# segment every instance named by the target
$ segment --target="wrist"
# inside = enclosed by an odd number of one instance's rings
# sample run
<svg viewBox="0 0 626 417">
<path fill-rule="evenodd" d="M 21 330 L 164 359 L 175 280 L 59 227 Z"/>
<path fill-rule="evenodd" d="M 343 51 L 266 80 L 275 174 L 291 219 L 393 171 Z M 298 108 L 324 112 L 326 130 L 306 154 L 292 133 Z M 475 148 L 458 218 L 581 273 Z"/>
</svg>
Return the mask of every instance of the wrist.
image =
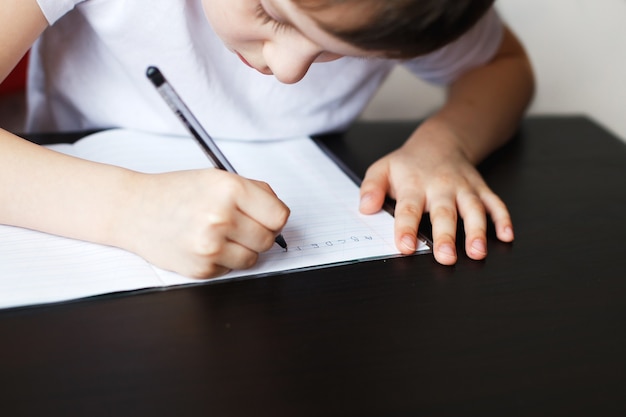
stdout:
<svg viewBox="0 0 626 417">
<path fill-rule="evenodd" d="M 435 115 L 422 123 L 414 132 L 404 146 L 410 148 L 414 148 L 416 153 L 439 159 L 455 159 L 460 157 L 473 163 L 477 163 L 476 158 L 467 144 L 469 139 L 462 136 L 451 124 L 441 117 Z"/>
<path fill-rule="evenodd" d="M 143 196 L 143 191 L 146 185 L 148 175 L 133 171 L 122 169 L 114 178 L 113 191 L 107 199 L 105 205 L 107 208 L 103 210 L 102 221 L 100 225 L 101 235 L 100 241 L 105 244 L 117 247 L 137 253 L 138 251 L 136 238 L 142 220 L 141 211 Z"/>
</svg>

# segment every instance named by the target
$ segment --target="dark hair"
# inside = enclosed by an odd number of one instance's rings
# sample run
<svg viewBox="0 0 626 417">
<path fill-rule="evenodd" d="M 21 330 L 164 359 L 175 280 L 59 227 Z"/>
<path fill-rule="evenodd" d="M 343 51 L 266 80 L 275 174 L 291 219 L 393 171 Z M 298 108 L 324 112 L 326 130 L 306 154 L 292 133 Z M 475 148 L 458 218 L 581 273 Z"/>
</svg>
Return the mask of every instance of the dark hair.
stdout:
<svg viewBox="0 0 626 417">
<path fill-rule="evenodd" d="M 291 0 L 302 10 L 312 12 L 311 16 L 318 24 L 321 29 L 337 38 L 361 49 L 369 51 L 380 51 L 389 58 L 410 58 L 426 54 L 442 47 L 455 40 L 468 30 L 489 10 L 495 0 Z M 356 27 L 343 28 L 335 22 L 326 22 L 316 19 L 315 12 L 322 12 L 334 6 L 349 6 L 352 4 L 360 10 L 367 10 L 364 22 Z"/>
</svg>

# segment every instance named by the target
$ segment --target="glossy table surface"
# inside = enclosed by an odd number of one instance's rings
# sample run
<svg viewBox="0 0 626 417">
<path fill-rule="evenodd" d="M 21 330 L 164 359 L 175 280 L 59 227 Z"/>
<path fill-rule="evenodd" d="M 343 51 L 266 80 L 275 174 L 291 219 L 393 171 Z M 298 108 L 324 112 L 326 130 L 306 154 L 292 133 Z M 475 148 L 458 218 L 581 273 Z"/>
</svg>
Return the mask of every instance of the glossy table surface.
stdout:
<svg viewBox="0 0 626 417">
<path fill-rule="evenodd" d="M 515 139 L 480 166 L 489 184 L 508 203 L 517 229 L 514 244 L 499 244 L 490 230 L 489 258 L 481 263 L 462 257 L 454 268 L 437 265 L 429 255 L 389 259 L 248 280 L 93 298 L 70 303 L 0 311 L 0 409 L 4 416 L 201 416 L 589 416 L 626 415 L 626 145 L 585 117 L 536 117 L 525 119 Z M 357 123 L 346 135 L 326 139 L 328 146 L 359 174 L 378 156 L 397 146 L 415 126 L 410 123 Z"/>
</svg>

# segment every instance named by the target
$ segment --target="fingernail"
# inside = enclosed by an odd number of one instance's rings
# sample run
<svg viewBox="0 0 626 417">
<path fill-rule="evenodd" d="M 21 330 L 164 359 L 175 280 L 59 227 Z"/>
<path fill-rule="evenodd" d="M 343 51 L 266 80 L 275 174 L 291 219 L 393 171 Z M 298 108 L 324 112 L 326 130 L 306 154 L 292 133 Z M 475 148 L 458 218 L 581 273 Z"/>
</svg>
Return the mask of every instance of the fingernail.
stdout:
<svg viewBox="0 0 626 417">
<path fill-rule="evenodd" d="M 455 255 L 455 251 L 453 247 L 449 245 L 441 245 L 439 249 L 440 253 L 441 253 L 448 256 L 454 257 Z"/>
<path fill-rule="evenodd" d="M 401 242 L 405 247 L 406 248 L 411 251 L 415 251 L 417 249 L 416 246 L 415 238 L 409 235 L 405 235 L 401 238 Z"/>
<path fill-rule="evenodd" d="M 472 243 L 471 247 L 476 251 L 480 252 L 481 254 L 485 254 L 487 250 L 486 247 L 485 243 L 483 240 L 479 239 L 475 239 Z"/>
<path fill-rule="evenodd" d="M 372 199 L 372 195 L 369 193 L 365 193 L 367 194 L 362 195 L 360 199 L 360 208 L 364 208 L 365 206 L 369 204 L 369 203 Z"/>
</svg>

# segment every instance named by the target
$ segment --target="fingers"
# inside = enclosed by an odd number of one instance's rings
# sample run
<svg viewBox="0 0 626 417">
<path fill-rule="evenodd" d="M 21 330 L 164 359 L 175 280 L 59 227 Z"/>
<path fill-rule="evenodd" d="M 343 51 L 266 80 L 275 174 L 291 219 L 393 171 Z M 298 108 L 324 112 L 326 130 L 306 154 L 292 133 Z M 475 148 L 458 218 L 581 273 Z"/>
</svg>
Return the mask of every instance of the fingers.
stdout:
<svg viewBox="0 0 626 417">
<path fill-rule="evenodd" d="M 223 268 L 228 272 L 231 270 L 238 270 L 247 269 L 253 266 L 258 259 L 259 253 L 234 242 L 227 242 L 220 246 L 220 251 L 206 255 L 206 265 L 215 265 L 215 268 Z"/>
<path fill-rule="evenodd" d="M 419 224 L 423 213 L 428 209 L 432 226 L 434 258 L 443 265 L 454 265 L 458 259 L 456 247 L 457 225 L 459 216 L 464 219 L 465 245 L 465 252 L 470 259 L 481 260 L 487 256 L 487 220 L 489 215 L 495 224 L 497 236 L 502 241 L 509 242 L 513 240 L 513 231 L 511 218 L 505 204 L 488 187 L 480 175 L 472 169 L 460 175 L 456 174 L 441 176 L 422 183 L 421 178 L 406 171 L 397 176 L 403 180 L 394 182 L 389 171 L 389 165 L 379 161 L 368 170 L 361 187 L 360 211 L 367 214 L 379 211 L 384 203 L 385 194 L 389 194 L 396 199 L 394 230 L 396 246 L 401 253 L 410 254 L 416 250 Z"/>
<path fill-rule="evenodd" d="M 389 185 L 388 175 L 387 175 L 385 166 L 381 164 L 373 164 L 367 171 L 361 184 L 360 191 L 360 202 L 359 209 L 362 214 L 372 214 L 380 211 L 383 206 Z"/>
<path fill-rule="evenodd" d="M 245 269 L 255 264 L 260 253 L 272 247 L 275 237 L 285 224 L 289 215 L 289 210 L 267 184 L 243 178 L 235 174 L 215 169 L 204 169 L 141 175 L 137 177 L 142 191 L 126 205 L 129 221 L 125 221 L 127 231 L 122 235 L 127 239 L 118 245 L 138 254 L 150 262 L 162 268 L 195 278 L 209 278 L 222 275 L 232 269 Z"/>
<path fill-rule="evenodd" d="M 185 266 L 188 270 L 182 273 L 188 276 L 200 279 L 215 278 L 235 270 L 246 269 L 252 267 L 258 260 L 258 253 L 234 242 L 223 242 L 222 244 L 216 245 L 210 245 L 204 248 L 208 250 L 196 254 L 195 258 L 186 263 Z"/>
<path fill-rule="evenodd" d="M 419 225 L 424 209 L 425 196 L 420 187 L 413 185 L 405 184 L 403 187 L 397 190 L 396 204 L 394 214 L 395 218 L 394 227 L 394 231 L 396 247 L 404 254 L 414 253 L 417 248 L 417 237 Z"/>
<path fill-rule="evenodd" d="M 510 214 L 504 202 L 483 183 L 476 187 L 478 191 L 458 198 L 459 212 L 464 219 L 465 225 L 466 242 L 465 243 L 467 253 L 470 258 L 478 260 L 483 259 L 487 256 L 487 240 L 486 240 L 487 218 L 488 214 L 495 226 L 497 238 L 504 242 L 512 242 L 514 238 L 513 226 Z"/>
<path fill-rule="evenodd" d="M 272 245 L 276 236 L 285 225 L 290 213 L 289 208 L 281 201 L 267 184 L 262 182 L 246 179 L 234 174 L 225 173 L 226 177 L 221 185 L 217 196 L 206 209 L 204 221 L 206 226 L 208 236 L 213 236 L 217 239 L 230 240 L 256 252 L 267 251 Z"/>
<path fill-rule="evenodd" d="M 409 185 L 407 181 L 397 192 L 394 214 L 394 233 L 396 246 L 402 254 L 412 254 L 417 248 L 417 231 L 423 211 L 423 197 L 419 187 Z M 371 166 L 366 173 L 360 189 L 361 196 L 359 210 L 365 214 L 372 214 L 381 210 L 390 187 L 387 165 L 383 163 L 378 163 Z"/>
<path fill-rule="evenodd" d="M 197 269 L 191 272 L 190 275 L 199 278 L 209 278 L 218 276 L 234 270 L 248 269 L 256 263 L 260 253 L 268 250 L 274 245 L 275 233 L 244 213 L 238 210 L 234 210 L 221 216 L 211 212 L 206 215 L 205 230 L 197 235 L 197 241 L 190 247 L 195 247 L 194 256 L 190 265 L 194 265 Z"/>
<path fill-rule="evenodd" d="M 225 271 L 236 269 L 246 269 L 251 267 L 257 262 L 259 253 L 269 250 L 273 246 L 276 234 L 282 229 L 286 222 L 290 213 L 288 207 L 281 201 L 267 184 L 262 182 L 244 179 L 237 177 L 235 184 L 229 184 L 229 189 L 232 193 L 233 205 L 226 205 L 220 213 L 214 211 L 207 213 L 207 230 L 205 234 L 207 249 L 203 256 L 207 265 L 212 265 L 213 273 L 221 268 Z"/>
<path fill-rule="evenodd" d="M 455 196 L 451 189 L 448 191 L 441 191 L 432 198 L 430 205 L 430 218 L 432 227 L 433 247 L 433 253 L 436 260 L 443 265 L 453 265 L 457 260 L 456 243 L 455 245 L 457 224 L 457 210 Z"/>
<path fill-rule="evenodd" d="M 148 253 L 146 257 L 168 269 L 196 278 L 209 278 L 218 276 L 234 269 L 248 269 L 257 262 L 259 253 L 269 250 L 273 246 L 275 237 L 284 226 L 289 216 L 289 210 L 267 184 L 247 179 L 231 173 L 209 169 L 205 170 L 177 172 L 160 175 L 157 186 L 168 187 L 166 191 L 156 192 L 157 197 L 168 196 L 161 204 L 149 204 L 157 214 L 153 224 L 160 224 L 159 228 L 148 228 L 159 235 L 141 249 Z"/>
<path fill-rule="evenodd" d="M 486 238 L 487 222 L 485 208 L 479 197 L 474 193 L 465 191 L 459 194 L 457 201 L 459 213 L 464 220 L 465 237 L 465 251 L 469 258 L 476 260 L 483 260 L 487 255 L 487 243 Z"/>
<path fill-rule="evenodd" d="M 273 246 L 275 239 L 276 231 L 269 229 L 254 219 L 241 212 L 236 212 L 233 216 L 232 226 L 224 230 L 224 234 L 227 239 L 249 249 L 255 252 L 263 252 L 268 250 Z"/>
<path fill-rule="evenodd" d="M 512 220 L 509 211 L 504 203 L 496 194 L 489 192 L 484 195 L 482 199 L 487 211 L 495 225 L 496 235 L 498 239 L 504 242 L 512 242 L 514 239 L 514 232 Z"/>
<path fill-rule="evenodd" d="M 245 188 L 241 193 L 238 202 L 239 210 L 268 230 L 272 232 L 274 237 L 284 226 L 290 214 L 290 210 L 276 195 L 269 185 L 263 182 L 251 180 L 247 180 L 242 183 Z"/>
<path fill-rule="evenodd" d="M 210 278 L 219 276 L 234 270 L 248 269 L 256 264 L 260 253 L 266 251 L 274 245 L 274 233 L 268 230 L 253 220 L 239 212 L 236 220 L 221 223 L 217 226 L 213 221 L 211 227 L 204 233 L 200 235 L 196 244 L 191 246 L 194 256 L 189 257 L 188 268 L 195 268 L 185 274 L 197 278 Z"/>
<path fill-rule="evenodd" d="M 470 259 L 477 260 L 485 259 L 488 253 L 487 248 L 487 214 L 489 214 L 496 227 L 497 238 L 508 243 L 514 239 L 511 217 L 506 206 L 499 197 L 492 192 L 481 180 L 481 183 L 459 192 L 455 197 L 441 195 L 433 199 L 434 203 L 430 214 L 433 232 L 434 254 L 437 261 L 445 265 L 455 264 L 457 258 L 455 241 L 457 224 L 457 213 L 464 221 L 465 243 L 465 252 Z"/>
</svg>

